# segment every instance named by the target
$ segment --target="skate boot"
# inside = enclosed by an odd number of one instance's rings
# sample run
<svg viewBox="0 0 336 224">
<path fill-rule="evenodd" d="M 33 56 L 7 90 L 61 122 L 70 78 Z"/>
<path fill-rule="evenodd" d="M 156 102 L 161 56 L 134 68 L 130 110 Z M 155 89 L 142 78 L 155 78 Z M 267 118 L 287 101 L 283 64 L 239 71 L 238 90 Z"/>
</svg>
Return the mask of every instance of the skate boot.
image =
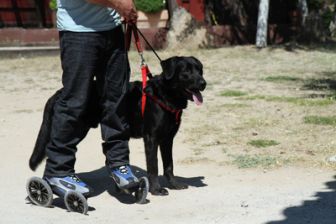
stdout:
<svg viewBox="0 0 336 224">
<path fill-rule="evenodd" d="M 53 193 L 60 197 L 64 198 L 64 202 L 66 206 L 69 211 L 81 213 L 86 214 L 88 210 L 87 197 L 94 191 L 75 175 L 71 175 L 64 177 L 49 177 L 45 176 L 44 178 L 33 177 L 28 180 L 26 187 L 29 199 L 33 204 L 45 207 L 49 207 L 52 203 L 53 199 Z"/>
<path fill-rule="evenodd" d="M 137 178 L 133 173 L 129 165 L 124 165 L 122 166 L 110 169 L 110 174 L 116 184 L 118 189 L 125 193 L 133 195 L 135 198 L 136 202 L 140 204 L 144 204 L 146 201 L 147 193 L 148 195 L 149 183 L 147 177 L 145 177 Z"/>
<path fill-rule="evenodd" d="M 132 172 L 131 168 L 127 165 L 125 165 L 111 169 L 111 176 L 114 180 L 118 187 L 118 188 L 123 189 L 128 189 L 138 185 L 139 180 L 138 179 Z"/>
<path fill-rule="evenodd" d="M 91 188 L 85 183 L 81 180 L 80 180 L 78 176 L 74 175 L 68 175 L 70 176 L 62 177 L 44 177 L 44 178 L 50 185 L 54 193 L 58 195 L 65 195 L 66 192 L 71 191 L 75 191 L 81 194 L 86 197 L 88 197 L 93 191 L 93 189 Z"/>
</svg>

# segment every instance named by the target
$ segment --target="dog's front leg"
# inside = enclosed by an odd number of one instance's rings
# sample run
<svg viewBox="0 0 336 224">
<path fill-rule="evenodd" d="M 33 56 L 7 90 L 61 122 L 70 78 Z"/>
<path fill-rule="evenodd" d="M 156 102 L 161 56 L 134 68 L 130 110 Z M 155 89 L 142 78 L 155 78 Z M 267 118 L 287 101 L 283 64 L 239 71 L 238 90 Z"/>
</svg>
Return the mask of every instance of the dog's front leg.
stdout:
<svg viewBox="0 0 336 224">
<path fill-rule="evenodd" d="M 164 141 L 160 143 L 160 148 L 163 164 L 164 172 L 164 176 L 168 179 L 169 183 L 170 184 L 172 189 L 184 189 L 188 188 L 188 185 L 177 181 L 174 175 L 173 170 L 173 157 L 172 153 L 173 143 L 173 136 L 172 138 L 168 138 Z"/>
<path fill-rule="evenodd" d="M 157 156 L 158 148 L 158 144 L 156 140 L 151 136 L 148 135 L 144 137 L 145 149 L 146 158 L 147 170 L 149 181 L 150 187 L 149 191 L 154 195 L 168 195 L 168 191 L 164 188 L 162 188 L 159 182 L 158 175 L 158 160 Z"/>
</svg>

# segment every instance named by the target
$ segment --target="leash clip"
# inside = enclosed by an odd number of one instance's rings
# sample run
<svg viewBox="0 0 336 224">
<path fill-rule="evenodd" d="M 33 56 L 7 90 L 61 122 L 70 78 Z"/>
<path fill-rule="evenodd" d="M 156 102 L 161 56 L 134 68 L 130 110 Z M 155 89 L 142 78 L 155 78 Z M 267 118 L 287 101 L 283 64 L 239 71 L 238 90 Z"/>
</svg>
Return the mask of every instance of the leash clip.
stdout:
<svg viewBox="0 0 336 224">
<path fill-rule="evenodd" d="M 146 64 L 146 62 L 142 51 L 140 52 L 139 53 L 141 60 L 141 66 L 147 65 Z"/>
</svg>

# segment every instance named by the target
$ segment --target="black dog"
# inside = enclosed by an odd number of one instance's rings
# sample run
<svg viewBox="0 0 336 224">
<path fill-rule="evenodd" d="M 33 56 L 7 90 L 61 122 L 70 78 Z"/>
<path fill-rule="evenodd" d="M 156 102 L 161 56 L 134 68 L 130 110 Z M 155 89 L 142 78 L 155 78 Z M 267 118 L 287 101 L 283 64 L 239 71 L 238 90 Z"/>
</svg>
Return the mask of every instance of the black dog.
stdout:
<svg viewBox="0 0 336 224">
<path fill-rule="evenodd" d="M 142 83 L 138 81 L 131 83 L 127 96 L 127 104 L 128 106 L 127 117 L 130 127 L 131 137 L 144 139 L 147 168 L 147 171 L 150 183 L 150 192 L 155 195 L 167 195 L 168 191 L 160 186 L 158 178 L 158 162 L 157 155 L 158 147 L 160 146 L 164 170 L 164 174 L 173 189 L 184 189 L 188 187 L 186 184 L 176 181 L 173 171 L 173 160 L 172 155 L 173 139 L 179 128 L 182 110 L 186 108 L 188 100 L 193 100 L 197 105 L 201 104 L 203 100 L 200 92 L 205 89 L 206 83 L 203 77 L 203 68 L 201 62 L 193 57 L 173 57 L 166 60 L 162 61 L 161 65 L 163 70 L 162 74 L 154 77 L 147 82 L 147 86 L 144 90 L 147 96 L 145 111 L 143 117 L 141 113 Z M 44 110 L 43 120 L 35 146 L 29 162 L 30 167 L 33 171 L 42 161 L 45 156 L 45 149 L 50 137 L 50 130 L 53 113 L 53 106 L 61 90 L 58 90 L 48 101 Z M 97 127 L 100 112 L 92 108 L 97 108 L 96 103 L 95 94 L 93 94 L 91 104 L 88 110 L 87 118 L 87 122 L 90 127 Z"/>
</svg>

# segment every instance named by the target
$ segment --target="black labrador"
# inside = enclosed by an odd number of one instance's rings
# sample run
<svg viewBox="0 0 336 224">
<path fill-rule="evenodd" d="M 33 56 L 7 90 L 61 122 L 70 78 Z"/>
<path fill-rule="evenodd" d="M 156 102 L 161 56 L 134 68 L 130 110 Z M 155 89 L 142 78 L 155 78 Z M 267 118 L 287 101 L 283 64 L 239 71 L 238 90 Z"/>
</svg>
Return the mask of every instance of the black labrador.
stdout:
<svg viewBox="0 0 336 224">
<path fill-rule="evenodd" d="M 167 178 L 172 189 L 184 189 L 189 187 L 185 184 L 177 181 L 173 172 L 173 159 L 172 155 L 173 139 L 179 128 L 182 112 L 187 106 L 188 100 L 194 101 L 198 105 L 202 104 L 203 100 L 201 93 L 206 87 L 206 82 L 203 77 L 203 67 L 200 61 L 193 57 L 173 57 L 161 62 L 163 74 L 155 76 L 147 82 L 147 85 L 144 91 L 146 94 L 146 102 L 144 116 L 141 111 L 142 91 L 142 83 L 138 81 L 130 83 L 130 87 L 126 97 L 128 110 L 126 116 L 130 126 L 131 137 L 144 139 L 147 169 L 150 185 L 150 192 L 154 195 L 167 195 L 168 191 L 160 186 L 158 178 L 158 147 L 160 147 L 164 171 L 164 176 Z M 50 137 L 50 130 L 53 112 L 53 106 L 61 90 L 58 90 L 48 101 L 44 109 L 43 120 L 29 164 L 31 169 L 35 170 L 45 157 L 45 149 Z M 97 96 L 93 94 L 86 121 L 90 127 L 97 127 L 99 119 L 99 112 L 96 108 Z"/>
</svg>

